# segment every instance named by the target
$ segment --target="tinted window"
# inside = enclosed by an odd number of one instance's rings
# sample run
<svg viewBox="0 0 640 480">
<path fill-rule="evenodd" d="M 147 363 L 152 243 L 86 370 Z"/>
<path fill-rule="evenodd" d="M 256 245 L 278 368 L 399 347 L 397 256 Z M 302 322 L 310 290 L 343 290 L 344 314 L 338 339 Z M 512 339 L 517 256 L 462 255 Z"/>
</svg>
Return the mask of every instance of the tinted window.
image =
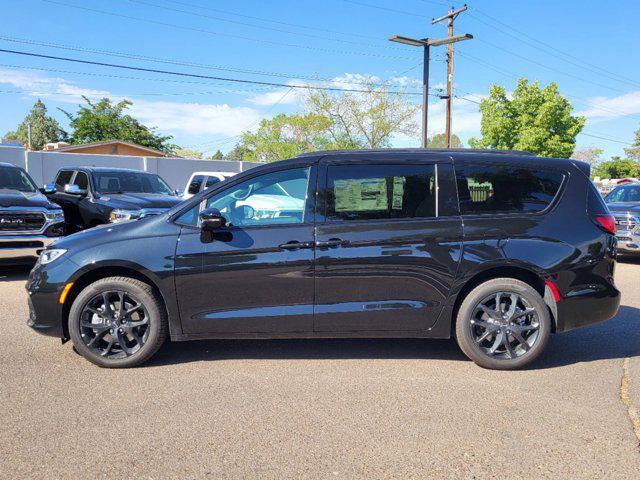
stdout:
<svg viewBox="0 0 640 480">
<path fill-rule="evenodd" d="M 86 190 L 88 189 L 88 179 L 86 173 L 82 172 L 77 172 L 74 182 L 74 184 L 78 186 L 80 188 Z"/>
<path fill-rule="evenodd" d="M 4 189 L 15 190 L 23 192 L 33 192 L 36 190 L 35 186 L 29 176 L 22 170 L 18 168 L 0 166 L 0 189 Z"/>
<path fill-rule="evenodd" d="M 435 169 L 433 165 L 340 165 L 328 167 L 326 199 L 327 204 L 326 215 L 328 221 L 349 220 L 371 220 L 401 218 L 435 217 Z"/>
<path fill-rule="evenodd" d="M 536 212 L 544 210 L 552 201 L 559 190 L 563 177 L 562 173 L 550 171 L 537 171 L 519 167 L 494 165 L 490 166 L 469 165 L 461 167 L 456 167 L 456 172 L 461 211 L 462 214 L 478 214 L 508 212 Z"/>
<path fill-rule="evenodd" d="M 205 177 L 201 175 L 197 175 L 192 178 L 190 183 L 188 187 L 188 194 L 194 195 L 198 193 L 200 190 L 201 185 Z"/>
<path fill-rule="evenodd" d="M 606 203 L 615 202 L 640 202 L 640 185 L 630 185 L 626 186 L 617 187 L 606 196 Z"/>
<path fill-rule="evenodd" d="M 65 185 L 70 183 L 73 175 L 73 171 L 61 171 L 58 175 L 55 183 L 57 190 L 61 191 L 64 190 Z"/>
<path fill-rule="evenodd" d="M 95 185 L 98 192 L 104 194 L 131 193 L 146 193 L 172 195 L 173 193 L 169 186 L 157 175 L 139 172 L 113 171 L 101 171 L 94 174 Z"/>
</svg>

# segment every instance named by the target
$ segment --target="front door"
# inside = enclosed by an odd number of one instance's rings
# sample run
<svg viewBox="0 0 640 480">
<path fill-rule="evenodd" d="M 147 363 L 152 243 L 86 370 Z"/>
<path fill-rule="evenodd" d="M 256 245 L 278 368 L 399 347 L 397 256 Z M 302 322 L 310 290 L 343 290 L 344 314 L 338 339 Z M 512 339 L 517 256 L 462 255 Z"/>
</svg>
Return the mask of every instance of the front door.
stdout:
<svg viewBox="0 0 640 480">
<path fill-rule="evenodd" d="M 360 155 L 357 161 L 333 163 L 330 158 L 320 171 L 323 202 L 317 215 L 316 240 L 316 289 L 315 332 L 424 332 L 434 325 L 449 294 L 461 255 L 462 226 L 457 207 L 453 169 L 450 159 L 442 158 L 443 164 L 427 163 L 416 157 L 402 163 L 362 162 Z"/>
<path fill-rule="evenodd" d="M 175 278 L 183 331 L 188 334 L 245 334 L 307 332 L 313 331 L 314 272 L 314 219 L 315 167 L 310 164 L 261 174 L 212 194 L 197 207 L 192 208 L 177 220 L 184 226 L 177 246 Z M 211 232 L 201 232 L 198 226 L 197 213 L 200 208 L 218 208 L 227 221 L 227 226 Z"/>
</svg>

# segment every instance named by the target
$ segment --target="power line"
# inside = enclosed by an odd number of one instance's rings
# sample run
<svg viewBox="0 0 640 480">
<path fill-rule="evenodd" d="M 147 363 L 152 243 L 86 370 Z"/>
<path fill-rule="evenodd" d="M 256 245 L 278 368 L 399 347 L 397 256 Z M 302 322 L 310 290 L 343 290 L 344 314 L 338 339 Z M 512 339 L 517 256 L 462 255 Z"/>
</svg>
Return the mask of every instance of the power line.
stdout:
<svg viewBox="0 0 640 480">
<path fill-rule="evenodd" d="M 55 0 L 42 0 L 44 2 L 99 14 L 132 20 L 156 25 L 207 34 L 209 35 L 226 37 L 258 43 L 262 45 L 266 44 L 311 50 L 325 53 L 345 55 L 358 55 L 382 58 L 401 59 L 408 59 L 408 57 L 403 57 L 367 52 L 361 52 L 342 50 L 337 50 L 298 44 L 281 42 L 260 38 L 256 38 L 235 34 L 218 32 L 202 28 L 194 27 L 138 17 L 130 15 L 91 8 L 83 6 L 71 4 Z"/>
<path fill-rule="evenodd" d="M 345 32 L 323 28 L 311 25 L 305 25 L 293 23 L 272 19 L 266 19 L 262 17 L 237 13 L 208 6 L 201 6 L 190 3 L 173 0 L 170 3 L 221 13 L 234 16 L 256 20 L 264 22 L 287 26 L 304 29 L 305 30 L 311 30 L 334 34 L 364 38 L 370 39 L 376 41 L 381 41 L 378 37 L 350 32 Z"/>
<path fill-rule="evenodd" d="M 210 15 L 180 8 L 175 8 L 163 5 L 160 5 L 142 0 L 129 0 L 130 2 L 142 5 L 146 5 L 152 7 L 185 14 L 202 18 L 206 18 L 229 23 L 272 31 L 303 37 L 331 41 L 353 45 L 358 45 L 370 47 L 373 46 L 369 43 L 366 43 L 355 41 L 334 38 L 306 33 L 294 32 L 294 31 L 254 24 L 236 20 L 227 19 L 217 16 Z M 394 48 L 384 44 L 384 48 Z"/>
<path fill-rule="evenodd" d="M 84 64 L 139 71 L 187 77 L 216 80 L 239 83 L 292 88 L 298 89 L 334 91 L 358 93 L 375 93 L 375 90 L 369 89 L 359 89 L 332 87 L 326 87 L 307 85 L 295 85 L 279 83 L 214 76 L 172 71 L 125 65 L 77 59 L 19 51 L 4 49 L 0 49 L 0 52 L 19 55 Z M 416 92 L 394 91 L 387 91 L 387 93 L 401 95 L 421 95 L 421 93 Z M 383 86 L 376 85 L 378 88 Z"/>
<path fill-rule="evenodd" d="M 589 71 L 602 74 L 614 80 L 638 86 L 640 85 L 638 81 L 623 76 L 605 69 L 599 66 L 586 61 L 580 58 L 532 36 L 482 11 L 475 7 L 470 7 L 476 12 L 488 18 L 492 21 L 501 25 L 517 33 L 519 35 L 514 35 L 479 18 L 471 13 L 470 16 L 479 22 L 483 23 L 491 28 L 511 37 L 534 48 L 539 49 L 540 44 L 548 50 L 558 53 L 556 54 L 550 53 L 560 59 L 557 54 L 576 60 L 578 63 L 561 57 L 562 61 L 566 62 Z M 522 36 L 528 38 L 537 45 L 522 39 Z"/>
<path fill-rule="evenodd" d="M 369 82 L 347 81 L 343 81 L 335 78 L 321 77 L 304 74 L 276 72 L 219 65 L 202 63 L 166 58 L 148 56 L 140 54 L 100 49 L 71 45 L 62 44 L 0 35 L 0 40 L 14 43 L 40 46 L 69 51 L 100 54 L 113 57 L 147 61 L 157 63 L 172 65 L 185 66 L 206 69 L 248 74 L 252 75 L 267 76 L 282 78 L 308 80 L 316 82 L 346 83 L 349 84 L 361 84 L 365 85 Z M 406 71 L 397 75 L 398 76 L 403 75 Z M 389 84 L 395 84 L 391 80 Z M 412 67 L 408 71 L 416 67 Z"/>
</svg>

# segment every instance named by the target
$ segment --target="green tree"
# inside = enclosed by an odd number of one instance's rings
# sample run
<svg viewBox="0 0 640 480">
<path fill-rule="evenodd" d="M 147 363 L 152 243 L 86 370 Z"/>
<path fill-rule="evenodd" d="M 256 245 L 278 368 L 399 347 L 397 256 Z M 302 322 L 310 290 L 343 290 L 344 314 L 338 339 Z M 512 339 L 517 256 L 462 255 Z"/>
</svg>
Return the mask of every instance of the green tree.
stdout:
<svg viewBox="0 0 640 480">
<path fill-rule="evenodd" d="M 633 144 L 630 148 L 625 148 L 624 150 L 629 160 L 640 161 L 640 129 L 635 131 L 635 136 Z"/>
<path fill-rule="evenodd" d="M 581 149 L 575 150 L 571 156 L 572 159 L 583 161 L 589 164 L 593 167 L 601 161 L 600 157 L 605 151 L 602 149 L 591 147 Z"/>
<path fill-rule="evenodd" d="M 415 117 L 418 107 L 408 102 L 401 95 L 389 93 L 385 87 L 371 85 L 363 87 L 367 92 L 332 92 L 311 90 L 305 99 L 305 112 L 291 115 L 280 114 L 271 119 L 263 120 L 255 132 L 245 132 L 236 147 L 244 160 L 269 162 L 291 157 L 308 151 L 330 149 L 380 148 L 389 146 L 394 135 L 402 134 L 410 136 L 417 135 L 417 127 Z"/>
<path fill-rule="evenodd" d="M 31 148 L 34 150 L 41 150 L 47 143 L 63 141 L 67 140 L 68 134 L 64 131 L 53 117 L 47 115 L 47 108 L 39 98 L 32 107 L 29 113 L 19 125 L 16 131 L 8 132 L 4 137 L 10 140 L 16 140 L 21 142 L 25 146 L 29 146 L 29 126 L 31 131 Z"/>
<path fill-rule="evenodd" d="M 429 148 L 445 148 L 446 142 L 445 133 L 438 133 L 429 138 L 428 137 L 427 146 Z M 451 134 L 451 148 L 459 148 L 464 147 L 460 139 L 456 134 Z"/>
<path fill-rule="evenodd" d="M 111 140 L 120 140 L 130 142 L 169 153 L 177 147 L 168 143 L 172 136 L 163 136 L 155 133 L 155 129 L 144 126 L 137 120 L 124 112 L 133 104 L 128 100 L 124 100 L 112 105 L 110 98 L 103 98 L 95 104 L 87 98 L 82 96 L 88 105 L 80 105 L 78 111 L 75 115 L 63 110 L 69 119 L 73 131 L 70 138 L 71 144 L 79 144 Z"/>
<path fill-rule="evenodd" d="M 177 157 L 187 158 L 192 159 L 202 159 L 204 158 L 202 153 L 191 149 L 185 148 L 175 148 L 172 153 Z"/>
<path fill-rule="evenodd" d="M 249 154 L 249 149 L 240 142 L 236 146 L 224 156 L 224 160 L 231 161 L 244 161 L 249 159 L 244 158 Z"/>
<path fill-rule="evenodd" d="M 209 158 L 212 160 L 224 160 L 224 155 L 219 149 Z"/>
<path fill-rule="evenodd" d="M 568 158 L 574 150 L 576 137 L 584 126 L 585 118 L 571 115 L 573 108 L 566 98 L 560 95 L 556 84 L 552 83 L 541 89 L 536 82 L 530 83 L 522 77 L 518 82 L 511 99 L 508 97 L 504 88 L 495 84 L 491 86 L 489 97 L 481 101 L 480 110 L 482 114 L 481 127 L 482 138 L 469 140 L 472 148 L 488 148 L 525 150 L 538 155 L 552 157 Z"/>
<path fill-rule="evenodd" d="M 417 136 L 418 128 L 415 115 L 419 109 L 418 105 L 408 102 L 404 96 L 389 92 L 386 85 L 379 86 L 372 81 L 358 87 L 366 92 L 340 92 L 321 90 L 310 90 L 305 100 L 307 112 L 325 117 L 329 122 L 327 126 L 328 141 L 335 148 L 354 149 L 361 148 L 382 148 L 390 146 L 392 138 L 396 135 Z"/>
<path fill-rule="evenodd" d="M 324 116 L 310 113 L 289 115 L 280 114 L 271 119 L 262 120 L 256 132 L 245 132 L 242 137 L 237 149 L 243 152 L 242 160 L 249 161 L 271 162 L 295 156 L 308 151 L 330 148 L 330 143 L 327 139 L 327 131 L 331 122 Z"/>
<path fill-rule="evenodd" d="M 615 178 L 638 177 L 640 176 L 640 163 L 629 160 L 624 160 L 619 157 L 614 157 L 609 161 L 600 163 L 593 169 L 592 174 L 593 177 L 599 177 L 605 179 Z"/>
</svg>

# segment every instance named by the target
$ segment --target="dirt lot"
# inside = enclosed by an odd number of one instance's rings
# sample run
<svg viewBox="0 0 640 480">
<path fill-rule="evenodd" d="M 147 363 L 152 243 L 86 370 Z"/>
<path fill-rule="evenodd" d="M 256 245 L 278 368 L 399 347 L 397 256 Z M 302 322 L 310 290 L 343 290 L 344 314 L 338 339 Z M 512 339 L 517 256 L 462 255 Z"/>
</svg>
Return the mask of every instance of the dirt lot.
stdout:
<svg viewBox="0 0 640 480">
<path fill-rule="evenodd" d="M 532 369 L 516 372 L 484 371 L 464 358 L 452 341 L 395 340 L 221 341 L 168 344 L 147 367 L 129 370 L 102 370 L 73 353 L 70 345 L 35 334 L 26 325 L 25 269 L 0 272 L 0 477 L 9 478 L 329 478 L 639 478 L 640 452 L 632 423 L 635 408 L 640 408 L 640 262 L 619 264 L 616 281 L 623 292 L 623 306 L 614 321 L 552 337 L 545 356 Z"/>
</svg>

